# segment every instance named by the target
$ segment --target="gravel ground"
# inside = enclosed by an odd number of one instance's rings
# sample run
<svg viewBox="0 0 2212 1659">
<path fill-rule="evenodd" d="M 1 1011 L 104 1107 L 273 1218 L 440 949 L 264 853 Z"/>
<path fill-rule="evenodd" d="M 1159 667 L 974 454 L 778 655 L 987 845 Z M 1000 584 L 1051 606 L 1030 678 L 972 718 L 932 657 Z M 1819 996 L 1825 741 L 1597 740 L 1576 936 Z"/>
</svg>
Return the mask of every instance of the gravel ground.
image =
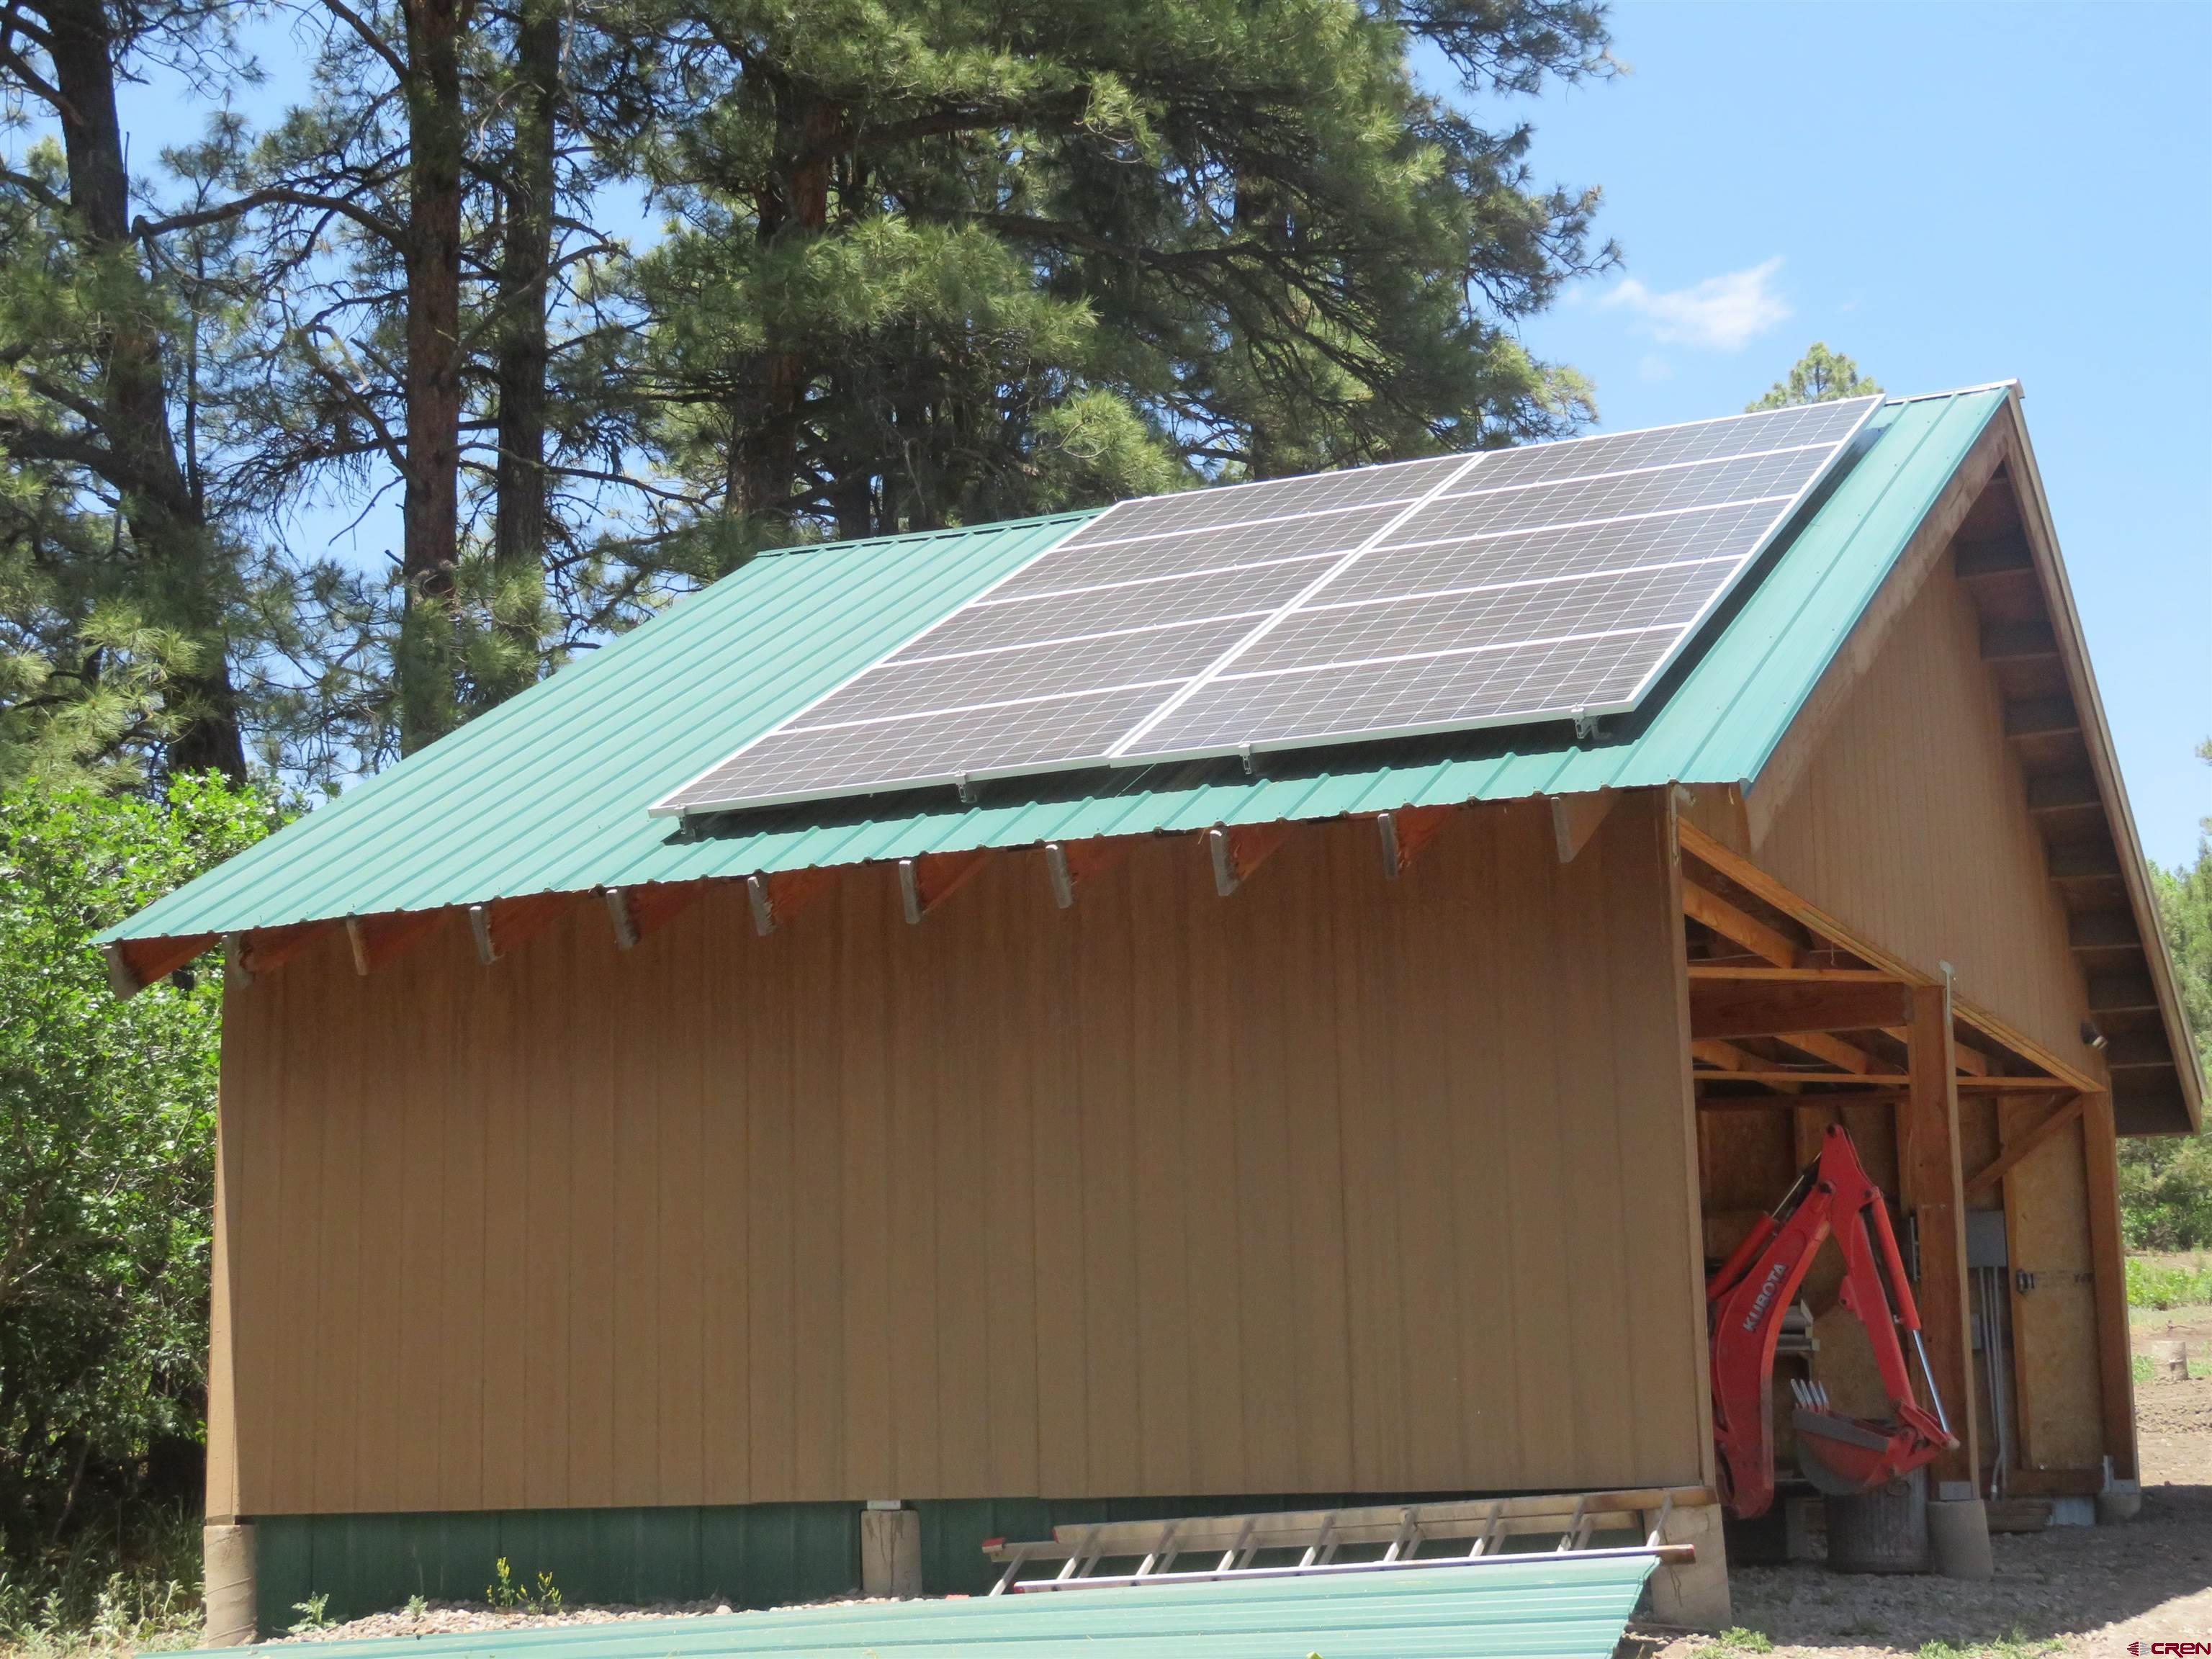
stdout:
<svg viewBox="0 0 2212 1659">
<path fill-rule="evenodd" d="M 1735 1619 L 1754 1639 L 1716 1644 L 1709 1638 L 1632 1637 L 1620 1659 L 1727 1659 L 1772 1644 L 1773 1659 L 1886 1659 L 1903 1654 L 1954 1659 L 1960 1650 L 2002 1659 L 2123 1656 L 2130 1641 L 2160 1637 L 2212 1641 L 2212 1378 L 2138 1384 L 2138 1423 L 2146 1491 L 2142 1515 L 2124 1527 L 2057 1528 L 1992 1538 L 1996 1577 L 1980 1585 L 1928 1577 L 1833 1576 L 1818 1563 L 1739 1569 L 1733 1576 Z"/>
<path fill-rule="evenodd" d="M 1984 1585 L 1923 1577 L 1833 1576 L 1818 1563 L 1740 1569 L 1733 1575 L 1736 1624 L 1753 1635 L 1729 1640 L 1632 1632 L 1615 1659 L 1733 1659 L 1771 1647 L 1775 1659 L 1961 1659 L 1968 1652 L 1995 1659 L 2123 1656 L 2130 1640 L 2158 1637 L 2212 1641 L 2212 1377 L 2138 1384 L 2139 1431 L 2146 1491 L 2142 1516 L 2126 1527 L 2064 1528 L 1993 1538 L 1996 1577 Z M 467 1604 L 434 1604 L 422 1613 L 380 1614 L 303 1636 L 301 1640 L 336 1640 L 727 1613 L 727 1607 L 702 1603 L 650 1607 L 574 1607 L 551 1617 Z M 2137 1326 L 2138 1341 L 2167 1335 L 2163 1320 Z M 2212 1340 L 2212 1322 L 2189 1334 Z"/>
</svg>

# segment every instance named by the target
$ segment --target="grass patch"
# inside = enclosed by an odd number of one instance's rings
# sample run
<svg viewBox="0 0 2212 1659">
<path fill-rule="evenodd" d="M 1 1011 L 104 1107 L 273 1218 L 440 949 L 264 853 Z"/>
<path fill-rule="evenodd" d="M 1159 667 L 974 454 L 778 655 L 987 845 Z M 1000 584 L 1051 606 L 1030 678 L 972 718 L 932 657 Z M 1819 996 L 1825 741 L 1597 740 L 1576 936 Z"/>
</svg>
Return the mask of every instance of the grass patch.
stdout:
<svg viewBox="0 0 2212 1659">
<path fill-rule="evenodd" d="M 2056 1638 L 2031 1640 L 2017 1631 L 1981 1644 L 1957 1644 L 1940 1639 L 1924 1644 L 1917 1651 L 1919 1659 L 2043 1659 L 2059 1651 L 2063 1644 Z"/>
<path fill-rule="evenodd" d="M 1765 1633 L 1738 1626 L 1730 1628 L 1718 1634 L 1712 1642 L 1697 1650 L 1692 1659 L 1743 1659 L 1744 1656 L 1771 1654 L 1774 1644 Z"/>
<path fill-rule="evenodd" d="M 162 1517 L 118 1559 L 112 1535 L 95 1543 L 88 1537 L 44 1558 L 0 1557 L 0 1659 L 80 1659 L 195 1647 L 200 1640 L 202 1622 L 199 1517 L 179 1511 Z"/>
<path fill-rule="evenodd" d="M 2125 1262 L 2127 1299 L 2130 1307 L 2160 1310 L 2212 1304 L 2212 1267 L 2200 1256 L 2186 1263 L 2170 1261 L 2158 1262 L 2142 1256 L 2130 1256 Z"/>
</svg>

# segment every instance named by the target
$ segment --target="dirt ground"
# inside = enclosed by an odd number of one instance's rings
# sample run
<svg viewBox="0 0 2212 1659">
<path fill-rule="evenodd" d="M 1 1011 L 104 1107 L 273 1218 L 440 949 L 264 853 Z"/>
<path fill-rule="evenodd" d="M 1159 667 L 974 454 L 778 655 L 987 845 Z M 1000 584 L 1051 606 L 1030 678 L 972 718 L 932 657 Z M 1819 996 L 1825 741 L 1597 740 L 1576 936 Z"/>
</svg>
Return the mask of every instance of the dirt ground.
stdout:
<svg viewBox="0 0 2212 1659">
<path fill-rule="evenodd" d="M 1982 1584 L 1921 1577 L 1881 1577 L 1831 1574 L 1818 1562 L 1739 1569 L 1732 1574 L 1735 1620 L 1750 1637 L 1717 1644 L 1709 1638 L 1632 1637 L 1617 1659 L 1718 1659 L 1771 1650 L 1775 1659 L 1876 1659 L 1905 1654 L 1942 1659 L 1973 1652 L 2000 1659 L 2125 1655 L 2130 1642 L 2159 1638 L 2212 1641 L 2212 1378 L 2137 1383 L 2139 1436 L 2145 1494 L 2141 1516 L 2127 1526 L 2057 1528 L 1992 1538 L 1996 1577 Z M 2148 1316 L 2136 1323 L 2136 1344 L 2172 1334 L 2205 1342 L 2212 1356 L 2212 1311 L 2190 1309 L 2188 1319 Z"/>
</svg>

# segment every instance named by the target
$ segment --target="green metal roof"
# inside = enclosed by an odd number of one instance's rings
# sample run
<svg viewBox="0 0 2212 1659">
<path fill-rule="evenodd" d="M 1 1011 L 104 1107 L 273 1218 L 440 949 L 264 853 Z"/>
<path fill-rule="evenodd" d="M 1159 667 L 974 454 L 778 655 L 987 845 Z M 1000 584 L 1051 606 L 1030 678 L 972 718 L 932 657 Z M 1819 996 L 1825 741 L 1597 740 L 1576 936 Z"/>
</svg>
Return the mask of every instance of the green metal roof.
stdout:
<svg viewBox="0 0 2212 1659">
<path fill-rule="evenodd" d="M 1604 1659 L 1612 1653 L 1653 1564 L 1653 1557 L 1577 1559 L 1549 1553 L 1468 1565 L 938 1601 L 864 1603 L 689 1619 L 661 1619 L 316 1644 L 331 1659 L 401 1653 L 421 1659 L 708 1659 L 708 1656 L 799 1655 L 891 1659 L 902 1655 L 1086 1656 L 1097 1659 L 1294 1659 L 1317 1652 L 1331 1659 Z"/>
<path fill-rule="evenodd" d="M 996 782 L 972 805 L 938 792 L 827 803 L 734 820 L 689 838 L 672 819 L 648 817 L 648 805 L 953 608 L 1084 521 L 1087 514 L 766 553 L 704 592 L 324 806 L 101 936 L 145 939 L 242 931 L 330 917 L 442 908 L 543 892 L 771 872 L 945 852 L 1639 786 L 1753 781 L 1961 459 L 2009 393 L 2000 386 L 1899 401 L 1876 411 L 1877 438 L 1698 653 L 1637 713 L 1581 744 L 1559 722 L 1455 738 L 1269 755 L 1265 775 L 1248 778 L 1232 761 Z"/>
</svg>

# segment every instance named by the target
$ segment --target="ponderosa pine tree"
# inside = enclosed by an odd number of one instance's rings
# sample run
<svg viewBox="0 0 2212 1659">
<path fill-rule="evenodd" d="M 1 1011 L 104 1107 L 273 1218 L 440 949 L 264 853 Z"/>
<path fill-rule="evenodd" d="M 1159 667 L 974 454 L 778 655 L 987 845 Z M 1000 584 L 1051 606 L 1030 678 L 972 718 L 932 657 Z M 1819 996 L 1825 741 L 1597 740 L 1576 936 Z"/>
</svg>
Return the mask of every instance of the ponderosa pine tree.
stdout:
<svg viewBox="0 0 2212 1659">
<path fill-rule="evenodd" d="M 634 143 L 680 225 L 640 266 L 636 292 L 652 322 L 633 359 L 646 407 L 641 434 L 699 494 L 717 498 L 710 568 L 767 541 L 1002 516 L 1205 476 L 1241 476 L 1366 460 L 1559 431 L 1588 408 L 1581 381 L 1531 361 L 1504 325 L 1602 258 L 1587 241 L 1595 195 L 1533 191 L 1525 173 L 1526 128 L 1490 134 L 1416 87 L 1407 54 L 1426 37 L 1481 86 L 1522 88 L 1603 70 L 1601 21 L 1593 8 L 1455 3 L 1384 9 L 1347 0 L 1163 0 L 1039 9 L 987 2 L 908 8 L 854 0 L 793 9 L 748 0 L 655 0 L 639 9 L 654 96 Z"/>
<path fill-rule="evenodd" d="M 1854 361 L 1816 341 L 1790 369 L 1784 380 L 1776 382 L 1764 396 L 1747 405 L 1747 413 L 1876 394 L 1884 389 L 1872 379 L 1861 374 Z"/>
<path fill-rule="evenodd" d="M 246 768 L 233 657 L 241 594 L 238 544 L 213 523 L 195 454 L 180 449 L 173 416 L 191 398 L 173 353 L 191 330 L 164 268 L 163 233 L 136 222 L 116 92 L 120 77 L 151 63 L 183 74 L 228 46 L 222 9 L 212 0 L 27 0 L 0 15 L 0 79 L 9 96 L 57 131 L 58 143 L 35 147 L 0 179 L 0 452 L 9 472 L 0 563 L 12 573 L 0 702 L 21 756 L 59 734 L 64 750 L 131 745 L 178 772 L 212 768 L 242 781 Z"/>
</svg>

